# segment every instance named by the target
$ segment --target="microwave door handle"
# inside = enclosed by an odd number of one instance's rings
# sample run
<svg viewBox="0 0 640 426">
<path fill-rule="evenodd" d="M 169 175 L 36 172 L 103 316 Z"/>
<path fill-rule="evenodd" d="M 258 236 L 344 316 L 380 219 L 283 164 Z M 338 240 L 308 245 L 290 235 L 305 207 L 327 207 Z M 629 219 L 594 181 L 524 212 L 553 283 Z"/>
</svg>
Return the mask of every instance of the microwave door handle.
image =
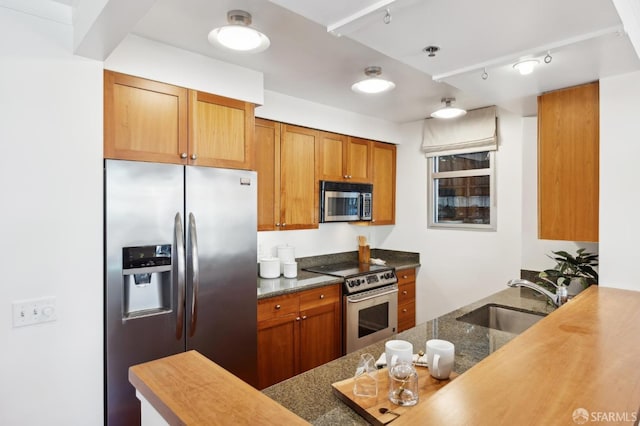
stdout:
<svg viewBox="0 0 640 426">
<path fill-rule="evenodd" d="M 188 237 L 189 245 L 188 249 L 189 251 L 188 258 L 190 262 L 191 272 L 191 289 L 192 293 L 191 308 L 191 316 L 189 337 L 193 337 L 195 333 L 197 324 L 198 307 L 199 277 L 198 245 L 197 240 L 196 222 L 193 213 L 189 213 L 189 222 L 188 226 L 189 238 Z"/>
<path fill-rule="evenodd" d="M 185 291 L 185 254 L 184 235 L 181 216 L 179 212 L 175 214 L 174 225 L 174 237 L 172 257 L 173 269 L 172 273 L 173 275 L 172 280 L 177 287 L 176 318 L 176 340 L 182 339 L 182 334 L 184 326 L 184 313 Z"/>
</svg>

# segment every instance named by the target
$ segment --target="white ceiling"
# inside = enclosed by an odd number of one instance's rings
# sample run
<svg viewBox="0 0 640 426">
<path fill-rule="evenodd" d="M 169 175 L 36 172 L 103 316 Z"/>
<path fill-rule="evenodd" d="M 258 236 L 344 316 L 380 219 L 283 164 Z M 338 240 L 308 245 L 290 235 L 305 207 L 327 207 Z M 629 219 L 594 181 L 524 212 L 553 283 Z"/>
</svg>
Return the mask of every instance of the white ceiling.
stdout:
<svg viewBox="0 0 640 426">
<path fill-rule="evenodd" d="M 356 112 L 397 122 L 413 121 L 424 117 L 439 106 L 441 96 L 457 97 L 456 105 L 470 109 L 493 103 L 523 115 L 535 115 L 536 95 L 542 92 L 587 82 L 640 69 L 640 62 L 611 0 L 341 0 L 156 0 L 130 31 L 137 35 L 263 72 L 265 80 L 265 89 Z M 226 12 L 233 9 L 247 10 L 253 17 L 253 25 L 271 38 L 271 47 L 264 52 L 252 55 L 232 53 L 216 49 L 206 41 L 209 30 L 226 23 Z M 364 68 L 373 65 L 381 66 L 385 76 L 396 82 L 396 89 L 386 94 L 365 96 L 351 92 L 350 85 L 362 77 Z M 521 76 L 512 69 L 512 64 L 523 57 L 543 58 L 548 52 L 553 57 L 549 65 L 543 62 L 531 76 Z M 428 45 L 437 45 L 442 49 L 431 59 L 421 50 Z M 56 0 L 74 6 L 88 0 Z M 391 23 L 383 23 L 386 8 L 391 12 Z M 327 27 L 336 27 L 335 35 L 328 32 Z M 488 75 L 487 80 L 480 78 L 485 69 Z"/>
</svg>

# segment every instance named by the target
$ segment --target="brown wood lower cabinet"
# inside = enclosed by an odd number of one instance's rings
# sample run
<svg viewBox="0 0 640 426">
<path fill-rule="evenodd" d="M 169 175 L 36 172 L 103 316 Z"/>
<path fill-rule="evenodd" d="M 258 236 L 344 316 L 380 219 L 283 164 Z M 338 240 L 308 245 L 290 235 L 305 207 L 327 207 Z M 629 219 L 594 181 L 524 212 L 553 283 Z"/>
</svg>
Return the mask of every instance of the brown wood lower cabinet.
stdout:
<svg viewBox="0 0 640 426">
<path fill-rule="evenodd" d="M 398 281 L 398 332 L 404 331 L 415 326 L 416 301 L 415 297 L 416 291 L 416 269 L 406 269 L 404 270 L 397 271 Z"/>
<path fill-rule="evenodd" d="M 341 356 L 341 318 L 340 285 L 336 284 L 290 294 L 258 300 L 258 387 L 262 389 L 310 369 L 328 362 Z"/>
</svg>

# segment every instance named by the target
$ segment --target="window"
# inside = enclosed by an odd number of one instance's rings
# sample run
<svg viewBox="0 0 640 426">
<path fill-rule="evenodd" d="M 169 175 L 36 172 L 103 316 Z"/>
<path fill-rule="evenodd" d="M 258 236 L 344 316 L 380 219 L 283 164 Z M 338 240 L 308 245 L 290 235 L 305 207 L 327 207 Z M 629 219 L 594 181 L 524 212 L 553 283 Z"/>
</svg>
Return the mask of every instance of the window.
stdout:
<svg viewBox="0 0 640 426">
<path fill-rule="evenodd" d="M 496 224 L 494 170 L 494 151 L 477 152 L 429 157 L 428 171 L 429 188 L 428 201 L 429 227 L 463 228 L 467 229 L 496 230 Z"/>
</svg>

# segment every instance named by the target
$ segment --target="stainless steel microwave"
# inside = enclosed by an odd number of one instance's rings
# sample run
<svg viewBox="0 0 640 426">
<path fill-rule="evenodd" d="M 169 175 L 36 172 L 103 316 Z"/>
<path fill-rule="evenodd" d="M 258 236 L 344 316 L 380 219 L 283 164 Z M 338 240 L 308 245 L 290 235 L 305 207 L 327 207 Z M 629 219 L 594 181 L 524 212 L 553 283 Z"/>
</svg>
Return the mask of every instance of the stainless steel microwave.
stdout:
<svg viewBox="0 0 640 426">
<path fill-rule="evenodd" d="M 369 184 L 326 181 L 320 181 L 320 222 L 324 223 L 329 222 L 372 221 L 372 201 L 373 185 Z"/>
</svg>

